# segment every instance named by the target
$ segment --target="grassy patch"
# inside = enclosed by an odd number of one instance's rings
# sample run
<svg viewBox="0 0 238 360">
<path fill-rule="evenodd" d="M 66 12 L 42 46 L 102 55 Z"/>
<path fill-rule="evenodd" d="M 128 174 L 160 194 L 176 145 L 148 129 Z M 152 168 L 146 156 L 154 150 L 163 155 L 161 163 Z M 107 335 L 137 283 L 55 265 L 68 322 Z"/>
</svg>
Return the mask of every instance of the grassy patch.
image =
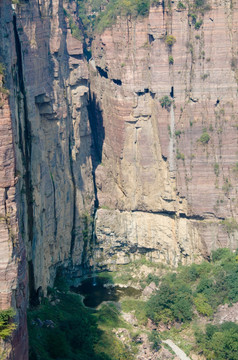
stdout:
<svg viewBox="0 0 238 360">
<path fill-rule="evenodd" d="M 144 301 L 140 300 L 128 299 L 126 299 L 121 302 L 121 306 L 122 310 L 123 311 L 127 313 L 134 312 L 134 314 L 140 325 L 146 325 L 148 318 L 147 319 L 146 308 L 146 304 Z"/>
</svg>

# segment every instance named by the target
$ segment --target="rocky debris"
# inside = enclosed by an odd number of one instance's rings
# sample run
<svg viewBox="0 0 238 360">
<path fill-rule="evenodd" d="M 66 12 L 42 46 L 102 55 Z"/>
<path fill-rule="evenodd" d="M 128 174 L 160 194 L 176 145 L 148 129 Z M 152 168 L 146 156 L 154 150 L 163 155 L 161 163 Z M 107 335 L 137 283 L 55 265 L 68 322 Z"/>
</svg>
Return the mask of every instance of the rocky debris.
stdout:
<svg viewBox="0 0 238 360">
<path fill-rule="evenodd" d="M 146 297 L 146 298 L 151 296 L 153 292 L 157 289 L 156 284 L 153 282 L 152 282 L 147 286 L 145 287 L 142 293 L 143 296 Z"/>
<path fill-rule="evenodd" d="M 130 324 L 134 326 L 137 326 L 138 324 L 138 322 L 134 314 L 133 313 L 129 313 L 121 312 L 121 315 L 124 320 Z"/>
<path fill-rule="evenodd" d="M 215 314 L 214 313 L 214 318 L 213 323 L 216 324 L 221 324 L 224 322 L 234 322 L 238 323 L 238 302 L 230 306 L 228 304 L 222 305 L 219 306 Z"/>
<path fill-rule="evenodd" d="M 131 341 L 130 333 L 129 330 L 125 329 L 126 328 L 117 328 L 119 329 L 114 329 L 113 331 L 119 340 L 124 344 L 129 347 L 130 347 Z"/>
</svg>

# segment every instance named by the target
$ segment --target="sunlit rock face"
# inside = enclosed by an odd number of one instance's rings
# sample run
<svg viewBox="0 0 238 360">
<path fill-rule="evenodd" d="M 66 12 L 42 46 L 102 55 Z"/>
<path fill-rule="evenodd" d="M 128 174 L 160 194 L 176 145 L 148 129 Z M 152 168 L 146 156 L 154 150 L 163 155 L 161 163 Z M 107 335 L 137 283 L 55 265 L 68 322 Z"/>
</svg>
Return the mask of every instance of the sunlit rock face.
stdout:
<svg viewBox="0 0 238 360">
<path fill-rule="evenodd" d="M 238 37 L 237 32 L 238 12 L 237 3 L 211 3 L 211 9 L 196 18 L 204 21 L 198 30 L 187 10 L 178 10 L 176 1 L 169 10 L 161 6 L 151 8 L 148 19 L 119 19 L 112 28 L 97 36 L 93 43 L 93 60 L 90 70 L 91 91 L 95 100 L 96 107 L 99 111 L 97 132 L 103 134 L 103 142 L 97 147 L 102 160 L 96 169 L 97 194 L 100 208 L 97 219 L 98 258 L 99 264 L 124 263 L 143 254 L 152 259 L 165 261 L 173 264 L 190 262 L 220 246 L 237 247 L 237 139 L 237 63 Z M 175 41 L 173 46 L 167 46 L 166 35 L 172 35 Z M 227 227 L 222 222 L 223 218 L 231 218 Z M 164 104 L 166 95 L 169 100 L 168 105 Z M 232 231 L 227 230 L 233 221 Z"/>
</svg>

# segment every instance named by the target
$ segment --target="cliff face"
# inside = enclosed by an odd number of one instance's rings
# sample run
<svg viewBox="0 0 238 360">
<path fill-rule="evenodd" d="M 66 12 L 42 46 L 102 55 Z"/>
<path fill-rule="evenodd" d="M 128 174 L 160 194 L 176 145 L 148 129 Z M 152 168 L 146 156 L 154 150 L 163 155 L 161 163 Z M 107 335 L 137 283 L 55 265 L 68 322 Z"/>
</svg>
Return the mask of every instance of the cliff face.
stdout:
<svg viewBox="0 0 238 360">
<path fill-rule="evenodd" d="M 87 108 L 88 102 L 88 76 L 86 63 L 83 57 L 82 42 L 73 38 L 67 24 L 62 2 L 58 1 L 47 1 L 40 3 L 34 1 L 24 3 L 17 7 L 16 13 L 13 17 L 13 28 L 16 45 L 16 54 L 15 79 L 12 84 L 15 99 L 13 121 L 15 125 L 16 157 L 16 168 L 18 175 L 19 207 L 19 222 L 20 230 L 24 235 L 27 252 L 29 270 L 30 296 L 34 297 L 40 290 L 53 285 L 56 267 L 64 265 L 74 268 L 86 263 L 90 248 L 88 240 L 91 226 L 90 217 L 93 211 L 94 193 L 92 177 L 90 148 L 91 138 Z"/>
<path fill-rule="evenodd" d="M 87 65 L 84 59 L 82 42 L 72 37 L 61 1 L 21 1 L 18 5 L 12 6 L 10 1 L 2 1 L 1 6 L 1 29 L 0 33 L 1 45 L 1 60 L 5 65 L 5 85 L 9 90 L 9 101 L 7 95 L 1 98 L 0 121 L 1 132 L 0 151 L 1 237 L 0 276 L 1 308 L 15 307 L 17 312 L 16 320 L 19 325 L 13 335 L 12 350 L 9 342 L 3 345 L 9 358 L 18 359 L 27 359 L 26 305 L 30 302 L 35 305 L 43 291 L 46 296 L 47 286 L 53 286 L 56 271 L 59 266 L 66 267 L 81 274 L 88 267 L 91 254 L 92 215 L 94 211 L 94 190 L 91 160 L 91 132 L 88 119 L 88 74 Z M 27 290 L 29 284 L 29 295 Z"/>
<path fill-rule="evenodd" d="M 238 231 L 237 192 L 238 160 L 237 156 L 238 128 L 237 72 L 238 56 L 238 1 L 214 3 L 204 11 L 197 9 L 195 14 L 174 2 L 170 5 L 160 4 L 151 8 L 147 18 L 118 18 L 116 23 L 102 34 L 96 34 L 92 44 L 92 57 L 88 64 L 84 55 L 82 38 L 72 36 L 72 21 L 79 26 L 76 3 L 57 0 L 41 0 L 23 1 L 12 7 L 10 0 L 0 2 L 0 61 L 5 64 L 5 85 L 11 94 L 2 93 L 0 101 L 0 214 L 0 278 L 1 308 L 16 307 L 19 326 L 13 337 L 13 352 L 8 356 L 14 359 L 27 359 L 26 305 L 29 300 L 34 304 L 54 281 L 57 268 L 61 266 L 68 269 L 75 276 L 81 275 L 94 265 L 100 268 L 111 268 L 115 263 L 122 264 L 145 255 L 149 259 L 174 264 L 196 261 L 209 254 L 212 249 L 222 246 L 236 248 Z M 10 353 L 10 347 L 4 349 Z"/>
<path fill-rule="evenodd" d="M 102 154 L 102 162 L 96 169 L 97 192 L 100 206 L 97 217 L 98 256 L 99 263 L 125 262 L 145 252 L 149 258 L 161 260 L 176 264 L 180 261 L 186 263 L 202 255 L 209 254 L 211 250 L 219 246 L 237 247 L 237 157 L 237 29 L 238 13 L 237 2 L 211 3 L 204 13 L 197 11 L 196 23 L 190 10 L 177 10 L 178 3 L 174 2 L 171 8 L 159 5 L 150 9 L 149 18 L 139 20 L 120 20 L 112 28 L 107 30 L 93 42 L 93 57 L 90 76 L 91 89 L 102 115 L 103 121 L 100 125 L 105 133 Z M 172 35 L 173 45 L 169 46 L 168 35 Z M 229 217 L 227 224 L 221 221 Z"/>
</svg>

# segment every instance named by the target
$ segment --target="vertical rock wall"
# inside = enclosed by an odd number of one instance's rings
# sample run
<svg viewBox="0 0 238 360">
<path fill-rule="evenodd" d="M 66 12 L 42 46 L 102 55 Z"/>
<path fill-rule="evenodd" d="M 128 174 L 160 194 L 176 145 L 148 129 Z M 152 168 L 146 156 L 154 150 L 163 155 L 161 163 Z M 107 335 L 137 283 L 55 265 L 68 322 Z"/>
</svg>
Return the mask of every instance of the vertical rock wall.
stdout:
<svg viewBox="0 0 238 360">
<path fill-rule="evenodd" d="M 0 92 L 0 245 L 0 309 L 3 310 L 12 307 L 16 310 L 16 314 L 15 319 L 18 326 L 14 332 L 12 339 L 5 341 L 1 340 L 0 349 L 0 357 L 4 358 L 24 360 L 28 358 L 28 346 L 26 316 L 27 298 L 28 291 L 26 261 L 26 252 L 22 236 L 19 232 L 18 219 L 17 192 L 16 185 L 17 181 L 16 170 L 16 164 L 14 150 L 13 132 L 11 110 L 9 100 L 9 92 L 8 88 L 10 75 L 11 61 L 15 56 L 14 47 L 12 47 L 12 41 L 14 41 L 11 23 L 11 6 L 9 2 L 3 1 L 0 4 L 0 48 L 1 66 L 5 62 L 4 76 L 0 74 L 0 81 L 1 85 Z"/>
<path fill-rule="evenodd" d="M 0 251 L 0 308 L 14 307 L 17 311 L 16 320 L 18 327 L 13 335 L 12 342 L 2 344 L 5 358 L 11 358 L 19 360 L 28 359 L 27 350 L 26 306 L 30 302 L 35 305 L 42 292 L 46 294 L 47 285 L 52 287 L 57 268 L 61 266 L 81 274 L 89 267 L 92 247 L 91 239 L 92 231 L 92 217 L 94 210 L 94 190 L 91 159 L 91 133 L 88 117 L 88 73 L 87 64 L 84 59 L 82 42 L 72 37 L 62 1 L 21 1 L 13 7 L 10 1 L 2 1 L 0 5 L 1 16 L 0 49 L 1 62 L 5 64 L 5 86 L 10 96 L 1 96 L 0 121 L 0 194 L 1 198 L 0 221 L 1 246 Z M 73 4 L 68 10 L 74 16 L 76 9 Z"/>
<path fill-rule="evenodd" d="M 61 265 L 76 268 L 87 262 L 90 247 L 91 219 L 94 202 L 91 159 L 91 135 L 87 113 L 88 97 L 88 75 L 87 66 L 83 56 L 82 42 L 72 37 L 65 15 L 62 1 L 24 2 L 17 9 L 13 18 L 17 57 L 12 84 L 15 99 L 13 119 L 15 131 L 19 200 L 20 230 L 24 235 L 28 256 L 30 291 L 32 297 L 42 287 L 44 291 L 48 285 L 52 287 L 56 268 Z"/>
<path fill-rule="evenodd" d="M 237 126 L 238 101 L 237 96 L 237 32 L 238 6 L 237 1 L 211 2 L 205 11 L 197 11 L 197 18 L 195 22 L 188 9 L 178 9 L 178 2 L 171 3 L 171 7 L 160 5 L 151 8 L 147 19 L 119 19 L 112 28 L 97 36 L 93 43 L 93 59 L 90 67 L 91 91 L 104 121 L 97 120 L 105 134 L 101 153 L 102 161 L 96 168 L 97 191 L 100 208 L 97 213 L 98 265 L 112 264 L 118 261 L 123 263 L 144 253 L 149 258 L 166 261 L 173 264 L 189 262 L 207 254 L 213 249 L 220 246 L 237 247 L 237 143 L 238 139 Z M 172 35 L 175 42 L 171 47 L 166 41 L 168 35 Z M 168 106 L 162 106 L 166 95 L 169 100 Z"/>
</svg>

